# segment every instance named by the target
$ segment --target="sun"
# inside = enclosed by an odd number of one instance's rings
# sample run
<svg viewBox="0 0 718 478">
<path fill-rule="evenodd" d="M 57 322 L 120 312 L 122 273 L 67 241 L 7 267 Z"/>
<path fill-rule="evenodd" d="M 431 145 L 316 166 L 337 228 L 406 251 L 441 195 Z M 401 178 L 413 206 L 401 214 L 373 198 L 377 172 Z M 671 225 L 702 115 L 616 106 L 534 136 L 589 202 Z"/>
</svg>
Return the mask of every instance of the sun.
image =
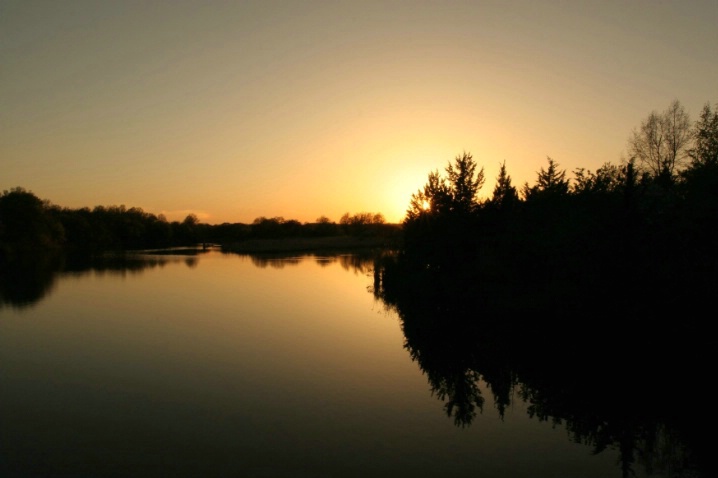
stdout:
<svg viewBox="0 0 718 478">
<path fill-rule="evenodd" d="M 431 207 L 431 205 L 429 201 L 428 200 L 424 200 L 421 206 L 424 211 L 428 211 Z"/>
</svg>

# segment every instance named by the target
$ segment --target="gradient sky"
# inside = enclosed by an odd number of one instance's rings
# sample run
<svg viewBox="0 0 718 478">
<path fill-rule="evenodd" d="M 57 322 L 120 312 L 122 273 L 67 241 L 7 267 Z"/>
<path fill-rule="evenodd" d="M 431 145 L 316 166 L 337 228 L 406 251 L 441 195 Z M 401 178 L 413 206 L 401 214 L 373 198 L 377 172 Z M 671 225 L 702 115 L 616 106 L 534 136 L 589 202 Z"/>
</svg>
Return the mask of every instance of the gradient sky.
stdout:
<svg viewBox="0 0 718 478">
<path fill-rule="evenodd" d="M 609 0 L 593 1 L 372 1 L 296 1 L 0 0 L 0 191 L 20 186 L 66 208 L 123 205 L 181 220 L 191 211 L 206 223 L 251 222 L 260 215 L 311 222 L 323 214 L 336 222 L 344 212 L 382 212 L 390 223 L 402 221 L 412 193 L 424 185 L 428 173 L 467 151 L 485 168 L 486 182 L 481 195 L 490 195 L 502 160 L 517 186 L 534 182 L 548 155 L 570 173 L 580 167 L 594 170 L 606 162 L 620 163 L 630 132 L 653 110 L 661 111 L 678 98 L 694 121 L 705 103 L 718 104 L 718 1 Z"/>
</svg>

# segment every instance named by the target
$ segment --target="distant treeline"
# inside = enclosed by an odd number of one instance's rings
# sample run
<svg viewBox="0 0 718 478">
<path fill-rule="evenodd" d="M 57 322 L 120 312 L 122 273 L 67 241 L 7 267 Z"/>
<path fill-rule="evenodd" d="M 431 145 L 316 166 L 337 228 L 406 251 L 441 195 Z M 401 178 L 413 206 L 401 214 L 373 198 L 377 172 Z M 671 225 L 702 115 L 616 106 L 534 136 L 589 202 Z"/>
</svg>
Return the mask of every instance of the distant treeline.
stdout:
<svg viewBox="0 0 718 478">
<path fill-rule="evenodd" d="M 73 209 L 61 207 L 40 198 L 20 186 L 0 194 L 0 257 L 41 250 L 64 249 L 91 253 L 112 250 L 131 250 L 191 246 L 203 243 L 226 244 L 251 239 L 298 237 L 321 237 L 343 235 L 365 236 L 394 233 L 400 225 L 387 224 L 381 214 L 375 213 L 344 214 L 338 224 L 323 216 L 314 223 L 303 223 L 278 217 L 271 218 L 259 217 L 250 224 L 230 223 L 215 225 L 201 223 L 195 214 L 190 214 L 182 221 L 169 221 L 161 215 L 150 214 L 137 207 L 113 206 Z"/>
</svg>

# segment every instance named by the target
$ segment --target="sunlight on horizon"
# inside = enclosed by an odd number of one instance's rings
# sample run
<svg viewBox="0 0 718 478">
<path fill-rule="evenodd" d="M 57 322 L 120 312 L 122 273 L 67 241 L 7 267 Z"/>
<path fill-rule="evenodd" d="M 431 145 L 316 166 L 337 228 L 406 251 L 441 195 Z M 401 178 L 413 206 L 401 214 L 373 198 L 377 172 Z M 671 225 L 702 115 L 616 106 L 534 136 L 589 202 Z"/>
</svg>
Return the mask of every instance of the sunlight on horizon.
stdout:
<svg viewBox="0 0 718 478">
<path fill-rule="evenodd" d="M 82 2 L 82 9 L 59 2 L 9 2 L 0 14 L 0 61 L 4 66 L 0 92 L 0 123 L 4 126 L 0 141 L 0 191 L 20 186 L 59 206 L 73 208 L 125 205 L 180 221 L 191 212 L 207 223 L 250 222 L 260 216 L 311 222 L 323 215 L 336 222 L 344 213 L 381 212 L 388 222 L 402 222 L 412 194 L 424 186 L 428 173 L 443 168 L 458 155 L 468 151 L 484 169 L 486 181 L 478 196 L 487 197 L 503 160 L 516 186 L 533 181 L 549 155 L 569 174 L 579 167 L 594 170 L 607 162 L 620 162 L 630 132 L 653 110 L 663 110 L 674 98 L 681 101 L 694 121 L 705 102 L 714 103 L 718 73 L 714 45 L 718 43 L 718 2 L 660 3 L 649 9 L 621 3 L 572 4 L 513 0 L 502 4 L 459 2 L 448 5 L 420 0 L 407 4 L 370 1 L 338 4 L 310 1 L 272 5 L 263 2 L 173 3 Z"/>
</svg>

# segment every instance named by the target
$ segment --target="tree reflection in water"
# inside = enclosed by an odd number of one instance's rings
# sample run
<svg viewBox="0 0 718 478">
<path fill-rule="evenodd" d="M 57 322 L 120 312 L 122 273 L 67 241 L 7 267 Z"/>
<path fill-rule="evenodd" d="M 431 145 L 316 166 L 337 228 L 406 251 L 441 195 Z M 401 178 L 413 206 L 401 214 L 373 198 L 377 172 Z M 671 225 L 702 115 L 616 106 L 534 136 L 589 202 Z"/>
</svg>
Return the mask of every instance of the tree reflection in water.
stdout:
<svg viewBox="0 0 718 478">
<path fill-rule="evenodd" d="M 292 253 L 260 253 L 246 254 L 231 252 L 225 254 L 239 255 L 249 257 L 253 265 L 260 268 L 270 267 L 279 269 L 289 266 L 295 266 L 308 259 L 313 260 L 319 265 L 323 267 L 337 263 L 345 270 L 361 274 L 369 274 L 373 271 L 374 263 L 377 257 L 384 254 L 382 250 L 366 249 L 367 250 L 345 251 L 305 252 L 300 254 Z"/>
<path fill-rule="evenodd" d="M 675 329 L 646 329 L 622 318 L 593 318 L 589 305 L 585 310 L 561 310 L 561 304 L 555 303 L 552 310 L 539 308 L 518 291 L 497 290 L 497 284 L 487 284 L 479 291 L 474 277 L 430 268 L 412 267 L 399 258 L 383 257 L 375 266 L 373 293 L 398 314 L 405 338 L 405 348 L 427 377 L 433 394 L 443 401 L 446 414 L 460 427 L 469 426 L 485 404 L 479 385 L 482 380 L 494 395 L 494 404 L 501 418 L 515 396 L 526 402 L 530 417 L 565 426 L 572 440 L 592 447 L 595 454 L 612 447 L 618 450 L 623 476 L 632 476 L 639 466 L 648 475 L 683 476 L 705 476 L 705 437 L 695 431 L 695 407 L 688 387 L 703 380 L 706 370 L 699 354 L 691 354 L 690 347 L 701 348 L 696 336 L 676 336 Z M 502 307 L 507 296 L 512 298 L 512 308 Z"/>
<path fill-rule="evenodd" d="M 5 305 L 20 309 L 33 306 L 51 293 L 55 286 L 57 280 L 64 276 L 81 276 L 87 274 L 103 275 L 107 274 L 124 276 L 141 274 L 146 270 L 167 265 L 171 263 L 183 263 L 190 268 L 196 267 L 198 263 L 197 254 L 202 254 L 200 250 L 184 249 L 180 251 L 166 251 L 110 253 L 95 256 L 81 255 L 69 255 L 59 252 L 36 251 L 31 255 L 20 255 L 9 258 L 4 258 L 0 264 L 0 307 Z"/>
<path fill-rule="evenodd" d="M 611 447 L 620 451 L 620 466 L 625 477 L 640 467 L 647 473 L 671 476 L 707 476 L 707 439 L 694 429 L 704 420 L 690 389 L 708 377 L 706 357 L 710 349 L 709 334 L 702 334 L 689 319 L 647 329 L 644 321 L 632 321 L 624 317 L 596 317 L 589 305 L 581 311 L 572 304 L 569 310 L 544 298 L 540 307 L 525 285 L 509 289 L 499 284 L 433 269 L 409 267 L 392 254 L 366 250 L 366 254 L 332 253 L 310 255 L 319 265 L 337 263 L 347 270 L 360 274 L 374 273 L 373 295 L 398 313 L 405 338 L 405 348 L 427 377 L 433 394 L 442 401 L 445 413 L 460 427 L 469 427 L 486 404 L 480 384 L 485 383 L 493 396 L 493 404 L 501 417 L 516 397 L 526 402 L 529 416 L 566 427 L 572 440 L 591 446 L 596 454 Z M 168 254 L 126 254 L 81 260 L 55 256 L 7 261 L 0 270 L 0 304 L 18 308 L 32 306 L 52 291 L 56 279 L 64 275 L 103 274 L 140 274 L 145 270 L 179 262 L 193 268 L 198 259 L 196 255 Z M 304 256 L 250 256 L 256 267 L 292 266 Z"/>
<path fill-rule="evenodd" d="M 37 251 L 31 255 L 21 255 L 10 258 L 1 257 L 0 268 L 0 307 L 6 305 L 16 308 L 24 308 L 32 306 L 51 293 L 58 279 L 64 276 L 81 276 L 87 274 L 111 274 L 115 275 L 142 274 L 145 270 L 183 262 L 188 268 L 196 268 L 199 262 L 199 256 L 210 251 L 199 248 L 182 248 L 179 249 L 119 252 L 92 256 L 86 255 L 68 255 L 63 253 Z M 247 256 L 255 267 L 262 268 L 270 267 L 279 269 L 289 266 L 295 266 L 308 259 L 313 260 L 321 266 L 337 263 L 345 270 L 364 275 L 372 273 L 375 259 L 384 252 L 371 249 L 359 251 L 331 251 L 320 253 L 289 254 L 285 253 L 265 254 L 249 254 L 225 253 L 234 255 Z"/>
</svg>

